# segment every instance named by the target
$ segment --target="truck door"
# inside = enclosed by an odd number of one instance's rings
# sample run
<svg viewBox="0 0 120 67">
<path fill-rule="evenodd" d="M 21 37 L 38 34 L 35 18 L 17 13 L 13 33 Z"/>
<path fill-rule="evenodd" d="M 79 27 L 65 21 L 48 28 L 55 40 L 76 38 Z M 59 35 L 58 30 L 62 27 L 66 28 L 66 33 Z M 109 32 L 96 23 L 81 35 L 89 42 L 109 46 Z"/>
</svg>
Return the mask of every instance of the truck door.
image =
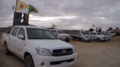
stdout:
<svg viewBox="0 0 120 67">
<path fill-rule="evenodd" d="M 9 44 L 11 51 L 15 51 L 14 47 L 16 39 L 16 35 L 18 31 L 19 27 L 14 27 L 10 35 L 9 40 L 10 41 Z"/>
<path fill-rule="evenodd" d="M 15 47 L 14 47 L 16 51 L 16 53 L 20 55 L 21 57 L 23 53 L 23 49 L 25 45 L 25 39 L 24 40 L 19 38 L 18 39 L 18 35 L 23 35 L 24 37 L 25 38 L 25 32 L 23 28 L 20 28 L 18 34 L 17 33 L 17 38 L 15 43 Z"/>
</svg>

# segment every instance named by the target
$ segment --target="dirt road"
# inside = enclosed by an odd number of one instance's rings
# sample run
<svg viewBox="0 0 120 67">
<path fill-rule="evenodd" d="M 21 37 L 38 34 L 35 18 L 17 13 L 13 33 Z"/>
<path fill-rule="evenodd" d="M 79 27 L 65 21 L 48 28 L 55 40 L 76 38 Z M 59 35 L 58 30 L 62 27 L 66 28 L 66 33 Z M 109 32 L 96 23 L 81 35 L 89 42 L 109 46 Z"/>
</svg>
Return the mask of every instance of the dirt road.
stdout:
<svg viewBox="0 0 120 67">
<path fill-rule="evenodd" d="M 113 37 L 111 41 L 105 42 L 86 42 L 74 41 L 70 41 L 71 44 L 74 45 L 78 54 L 77 61 L 75 65 L 71 67 L 120 67 L 120 35 L 119 37 L 117 36 L 118 37 Z M 3 51 L 3 47 L 0 42 L 0 67 L 24 67 L 24 62 L 16 56 L 14 55 L 4 55 Z"/>
</svg>

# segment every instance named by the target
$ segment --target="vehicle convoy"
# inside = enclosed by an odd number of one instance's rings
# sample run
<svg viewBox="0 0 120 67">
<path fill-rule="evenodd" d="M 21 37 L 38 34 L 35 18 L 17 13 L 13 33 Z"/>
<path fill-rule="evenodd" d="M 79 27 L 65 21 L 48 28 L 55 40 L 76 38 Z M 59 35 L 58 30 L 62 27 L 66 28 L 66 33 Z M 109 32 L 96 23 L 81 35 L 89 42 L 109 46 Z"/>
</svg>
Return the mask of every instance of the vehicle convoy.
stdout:
<svg viewBox="0 0 120 67">
<path fill-rule="evenodd" d="M 99 42 L 100 41 L 101 41 L 105 42 L 106 40 L 106 36 L 99 32 L 94 32 L 93 35 L 93 40 L 95 40 Z"/>
<path fill-rule="evenodd" d="M 58 38 L 67 42 L 71 41 L 70 40 L 70 35 L 66 34 L 64 31 L 57 29 L 50 29 L 51 33 L 52 31 L 54 35 L 55 34 Z"/>
<path fill-rule="evenodd" d="M 76 60 L 77 54 L 74 47 L 70 44 L 60 40 L 51 32 L 48 30 L 44 28 L 40 28 L 33 26 L 24 26 L 20 25 L 22 26 L 14 26 L 11 31 L 10 34 L 3 33 L 2 36 L 2 43 L 4 46 L 4 51 L 6 55 L 7 55 L 11 52 L 18 56 L 19 57 L 24 60 L 25 64 L 25 67 L 67 67 L 72 65 L 75 64 Z"/>
<path fill-rule="evenodd" d="M 79 39 L 77 40 L 86 41 L 92 41 L 92 33 L 89 32 L 91 31 L 85 31 L 81 30 L 79 34 L 73 34 L 69 35 L 72 37 L 73 40 Z"/>
</svg>

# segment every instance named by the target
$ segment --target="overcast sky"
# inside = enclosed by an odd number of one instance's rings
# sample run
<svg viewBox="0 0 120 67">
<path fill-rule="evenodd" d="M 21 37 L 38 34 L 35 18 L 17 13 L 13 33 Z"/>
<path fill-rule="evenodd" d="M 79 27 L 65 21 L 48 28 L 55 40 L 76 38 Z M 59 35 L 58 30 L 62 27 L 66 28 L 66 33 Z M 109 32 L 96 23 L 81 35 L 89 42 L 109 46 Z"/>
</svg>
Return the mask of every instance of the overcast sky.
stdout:
<svg viewBox="0 0 120 67">
<path fill-rule="evenodd" d="M 32 6 L 36 7 L 39 12 L 37 13 L 32 13 L 30 14 L 29 23 L 32 24 L 39 26 L 50 27 L 52 26 L 52 23 L 58 26 L 57 27 L 57 28 L 62 29 L 82 29 L 80 28 L 87 29 L 88 29 L 93 26 L 91 25 L 94 24 L 96 26 L 101 26 L 104 30 L 108 28 L 109 27 L 114 27 L 112 28 L 119 27 L 120 27 L 120 0 L 20 0 L 28 4 L 34 5 Z M 14 10 L 12 10 L 12 6 L 15 5 L 16 1 L 17 0 L 0 0 L 0 27 L 11 26 L 13 21 L 13 16 Z M 20 11 L 24 13 L 26 11 L 27 13 L 27 10 L 28 9 Z"/>
</svg>

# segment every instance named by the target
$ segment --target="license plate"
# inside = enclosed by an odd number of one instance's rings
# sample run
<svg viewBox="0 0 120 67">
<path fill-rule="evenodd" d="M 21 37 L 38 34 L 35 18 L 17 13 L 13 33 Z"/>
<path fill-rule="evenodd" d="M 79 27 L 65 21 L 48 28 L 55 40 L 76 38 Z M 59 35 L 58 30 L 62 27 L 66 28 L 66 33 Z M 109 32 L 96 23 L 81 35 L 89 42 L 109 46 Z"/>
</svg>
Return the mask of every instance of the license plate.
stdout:
<svg viewBox="0 0 120 67">
<path fill-rule="evenodd" d="M 68 63 L 67 62 L 63 62 L 60 64 L 64 65 Z"/>
</svg>

